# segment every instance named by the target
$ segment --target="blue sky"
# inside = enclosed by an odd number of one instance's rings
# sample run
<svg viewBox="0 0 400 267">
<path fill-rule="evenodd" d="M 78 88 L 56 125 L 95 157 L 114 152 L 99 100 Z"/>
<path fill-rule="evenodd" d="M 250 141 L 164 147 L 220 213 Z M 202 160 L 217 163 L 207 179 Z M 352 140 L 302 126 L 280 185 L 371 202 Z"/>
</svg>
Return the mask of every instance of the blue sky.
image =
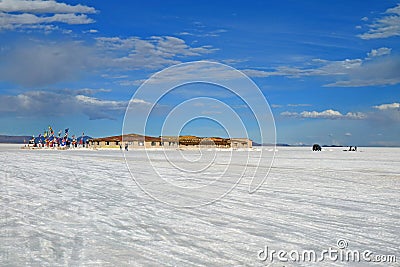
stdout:
<svg viewBox="0 0 400 267">
<path fill-rule="evenodd" d="M 0 0 L 0 134 L 39 134 L 50 124 L 55 129 L 70 128 L 73 133 L 79 134 L 83 131 L 89 135 L 98 136 L 120 134 L 126 106 L 140 84 L 154 73 L 174 64 L 199 60 L 208 60 L 227 64 L 244 72 L 256 83 L 270 104 L 276 122 L 277 142 L 290 144 L 315 143 L 345 145 L 400 145 L 400 3 L 395 1 L 231 1 L 141 1 L 46 1 Z M 164 107 L 194 96 L 216 96 L 213 87 L 191 87 L 181 89 L 185 96 L 174 94 L 165 100 Z M 183 133 L 202 135 L 221 135 L 224 131 L 213 122 L 197 122 L 185 127 Z M 251 138 L 260 141 L 254 131 L 250 122 L 248 130 Z M 227 105 L 237 105 L 236 100 L 225 98 Z M 145 99 L 136 105 L 147 104 Z M 159 135 L 155 129 L 150 134 Z"/>
</svg>

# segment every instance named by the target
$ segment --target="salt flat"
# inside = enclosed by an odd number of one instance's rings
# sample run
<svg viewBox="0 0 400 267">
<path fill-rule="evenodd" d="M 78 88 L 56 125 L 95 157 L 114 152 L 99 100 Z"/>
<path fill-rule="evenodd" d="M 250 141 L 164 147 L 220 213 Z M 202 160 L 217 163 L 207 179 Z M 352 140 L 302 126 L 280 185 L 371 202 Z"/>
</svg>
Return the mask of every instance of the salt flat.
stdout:
<svg viewBox="0 0 400 267">
<path fill-rule="evenodd" d="M 279 148 L 268 179 L 253 195 L 248 193 L 249 178 L 244 177 L 232 191 L 223 198 L 209 205 L 191 208 L 175 208 L 153 199 L 141 190 L 131 177 L 121 151 L 55 150 L 21 150 L 14 146 L 0 146 L 0 234 L 0 266 L 311 266 L 377 266 L 364 261 L 347 263 L 339 260 L 325 260 L 321 263 L 299 262 L 261 261 L 259 252 L 267 247 L 276 250 L 312 250 L 320 252 L 331 247 L 337 249 L 337 240 L 342 239 L 348 242 L 348 249 L 363 251 L 370 250 L 375 255 L 397 255 L 397 263 L 381 263 L 380 266 L 399 266 L 400 258 L 400 148 L 360 148 L 358 152 L 345 152 L 340 148 L 325 149 L 321 152 L 313 152 L 308 148 Z M 204 182 L 212 173 L 203 172 L 182 176 L 162 160 L 162 151 L 149 151 L 149 156 L 155 163 L 159 171 L 170 177 L 174 183 Z M 144 177 L 150 174 L 146 151 L 127 151 L 131 171 Z M 245 157 L 255 155 L 260 151 L 245 152 L 241 151 L 217 151 L 218 163 L 226 161 L 239 171 L 242 167 L 238 164 Z M 196 151 L 176 151 L 169 153 L 170 157 L 178 159 L 183 154 L 186 159 L 196 159 Z M 214 166 L 216 171 L 223 170 L 226 166 L 222 164 Z"/>
</svg>

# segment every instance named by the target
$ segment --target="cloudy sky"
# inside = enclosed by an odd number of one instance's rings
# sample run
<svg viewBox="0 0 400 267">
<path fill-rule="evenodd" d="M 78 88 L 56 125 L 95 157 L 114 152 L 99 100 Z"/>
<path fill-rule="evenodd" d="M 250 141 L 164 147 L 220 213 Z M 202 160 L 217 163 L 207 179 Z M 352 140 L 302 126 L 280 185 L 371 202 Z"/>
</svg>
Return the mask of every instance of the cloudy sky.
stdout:
<svg viewBox="0 0 400 267">
<path fill-rule="evenodd" d="M 224 63 L 240 70 L 254 80 L 270 104 L 276 123 L 278 142 L 291 144 L 312 143 L 351 145 L 400 145 L 400 3 L 395 1 L 298 1 L 292 0 L 270 1 L 232 1 L 228 3 L 215 1 L 105 1 L 74 0 L 68 1 L 0 0 L 0 134 L 23 135 L 40 134 L 50 124 L 57 130 L 69 127 L 76 135 L 83 131 L 92 136 L 100 136 L 120 134 L 126 106 L 141 83 L 160 70 L 178 63 L 205 60 Z M 185 94 L 185 99 L 196 96 L 216 96 L 218 92 L 212 88 L 190 86 L 181 90 L 180 95 Z M 200 135 L 220 135 L 221 129 L 205 123 L 194 123 L 190 133 Z M 168 112 L 168 105 L 182 98 L 179 94 L 174 94 L 159 106 L 159 113 Z M 134 105 L 147 105 L 146 99 L 135 99 Z M 227 98 L 225 104 L 236 105 L 235 101 Z M 209 107 L 209 112 L 219 112 Z"/>
</svg>

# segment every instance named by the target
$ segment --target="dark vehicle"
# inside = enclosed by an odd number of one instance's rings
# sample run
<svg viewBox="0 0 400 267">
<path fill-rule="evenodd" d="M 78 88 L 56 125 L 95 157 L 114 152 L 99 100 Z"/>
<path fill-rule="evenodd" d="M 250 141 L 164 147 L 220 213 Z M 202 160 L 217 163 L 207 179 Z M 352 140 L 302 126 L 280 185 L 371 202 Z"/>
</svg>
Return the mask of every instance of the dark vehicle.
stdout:
<svg viewBox="0 0 400 267">
<path fill-rule="evenodd" d="M 321 146 L 318 144 L 314 144 L 312 148 L 313 151 L 321 151 Z"/>
</svg>

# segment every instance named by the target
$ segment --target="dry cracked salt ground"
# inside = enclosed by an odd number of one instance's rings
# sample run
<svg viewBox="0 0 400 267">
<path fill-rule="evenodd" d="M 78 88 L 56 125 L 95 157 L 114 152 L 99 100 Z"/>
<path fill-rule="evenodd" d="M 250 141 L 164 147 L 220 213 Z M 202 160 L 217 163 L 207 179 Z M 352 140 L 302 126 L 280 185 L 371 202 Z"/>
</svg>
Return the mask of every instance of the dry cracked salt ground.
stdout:
<svg viewBox="0 0 400 267">
<path fill-rule="evenodd" d="M 13 146 L 1 145 L 0 150 L 0 265 L 5 266 L 311 266 L 399 266 L 400 247 L 400 148 L 363 148 L 358 152 L 345 152 L 338 148 L 313 153 L 309 148 L 279 148 L 271 171 L 265 184 L 254 195 L 247 192 L 248 180 L 244 180 L 224 198 L 210 205 L 187 209 L 177 209 L 154 200 L 140 190 L 130 176 L 121 151 L 34 151 L 20 150 Z M 397 263 L 374 264 L 363 261 L 350 263 L 326 259 L 321 263 L 299 262 L 282 262 L 276 259 L 261 261 L 259 251 L 266 248 L 277 250 L 293 251 L 313 250 L 318 253 L 330 247 L 335 248 L 339 238 L 348 241 L 348 249 L 361 251 L 370 250 L 376 255 L 397 255 Z M 149 174 L 145 151 L 128 151 L 134 173 Z M 248 153 L 237 151 L 233 153 L 232 165 L 241 157 L 246 157 Z M 159 161 L 159 168 L 174 177 L 174 171 Z M 149 156 L 157 158 L 162 151 L 151 151 Z M 219 151 L 218 155 L 223 159 L 231 154 Z M 190 157 L 194 151 L 183 152 Z"/>
</svg>

